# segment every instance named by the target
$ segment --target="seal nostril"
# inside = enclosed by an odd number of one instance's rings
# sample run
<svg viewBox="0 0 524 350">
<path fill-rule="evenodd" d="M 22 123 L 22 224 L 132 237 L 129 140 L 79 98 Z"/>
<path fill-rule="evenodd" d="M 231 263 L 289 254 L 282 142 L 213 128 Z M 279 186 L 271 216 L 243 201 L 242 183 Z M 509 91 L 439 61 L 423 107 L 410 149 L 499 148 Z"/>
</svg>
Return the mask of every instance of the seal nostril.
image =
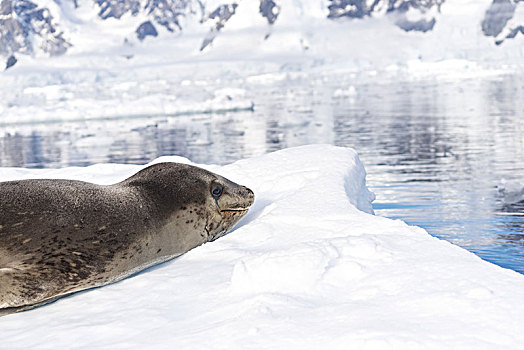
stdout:
<svg viewBox="0 0 524 350">
<path fill-rule="evenodd" d="M 245 186 L 243 186 L 245 190 L 246 190 L 248 194 L 247 194 L 250 198 L 254 198 L 254 194 L 253 191 Z"/>
</svg>

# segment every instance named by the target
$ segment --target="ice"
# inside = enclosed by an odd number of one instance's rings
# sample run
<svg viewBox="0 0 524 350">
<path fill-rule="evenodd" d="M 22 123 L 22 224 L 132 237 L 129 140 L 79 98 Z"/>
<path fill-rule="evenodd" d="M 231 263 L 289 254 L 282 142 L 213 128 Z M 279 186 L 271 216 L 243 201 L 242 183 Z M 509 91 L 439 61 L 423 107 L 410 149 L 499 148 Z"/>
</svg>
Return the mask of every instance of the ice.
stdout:
<svg viewBox="0 0 524 350">
<path fill-rule="evenodd" d="M 516 204 L 520 202 L 524 203 L 524 183 L 520 182 L 503 180 L 499 185 L 498 189 L 502 196 L 503 200 L 503 204 L 507 205 Z"/>
<path fill-rule="evenodd" d="M 166 115 L 182 115 L 220 113 L 228 111 L 250 110 L 254 108 L 254 103 L 237 90 L 202 91 L 189 96 L 182 89 L 178 89 L 178 94 L 174 93 L 171 85 L 161 81 L 151 82 L 123 82 L 113 86 L 101 84 L 97 85 L 72 86 L 68 84 L 39 87 L 25 87 L 23 91 L 8 102 L 8 108 L 3 109 L 0 125 L 36 123 L 43 122 L 74 121 L 88 119 L 112 119 L 126 117 L 136 117 Z"/>
<path fill-rule="evenodd" d="M 348 87 L 343 89 L 336 89 L 333 94 L 334 97 L 341 98 L 354 97 L 357 93 L 356 87 L 351 85 L 351 86 Z"/>
<path fill-rule="evenodd" d="M 463 249 L 431 236 L 423 229 L 373 215 L 371 204 L 374 196 L 365 186 L 365 171 L 354 150 L 325 145 L 312 145 L 288 149 L 224 166 L 200 165 L 254 189 L 256 200 L 249 213 L 232 232 L 217 241 L 198 247 L 178 258 L 115 284 L 74 295 L 38 309 L 0 318 L 0 329 L 3 347 L 49 349 L 74 347 L 123 349 L 134 348 L 164 349 L 173 348 L 282 349 L 296 348 L 305 349 L 367 349 L 520 348 L 524 346 L 522 326 L 524 319 L 524 276 L 484 261 Z M 93 166 L 50 170 L 0 168 L 0 180 L 42 177 L 82 179 L 104 184 L 122 180 L 144 166 L 97 163 Z M 155 161 L 189 161 L 178 157 L 163 157 Z"/>
</svg>

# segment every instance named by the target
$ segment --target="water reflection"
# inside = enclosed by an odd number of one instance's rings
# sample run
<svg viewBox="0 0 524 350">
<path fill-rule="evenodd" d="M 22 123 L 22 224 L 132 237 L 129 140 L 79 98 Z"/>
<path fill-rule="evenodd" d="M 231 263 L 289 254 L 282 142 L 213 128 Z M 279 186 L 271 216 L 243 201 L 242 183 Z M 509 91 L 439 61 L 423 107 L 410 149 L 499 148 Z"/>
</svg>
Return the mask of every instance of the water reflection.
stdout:
<svg viewBox="0 0 524 350">
<path fill-rule="evenodd" d="M 16 128 L 11 125 L 0 139 L 0 166 L 48 167 L 80 166 L 102 162 L 133 163 L 143 164 L 159 156 L 177 154 L 188 157 L 197 162 L 213 162 L 221 164 L 228 163 L 238 159 L 252 156 L 258 153 L 264 153 L 264 147 L 258 147 L 264 144 L 263 123 L 251 120 L 250 112 L 228 115 L 179 117 L 175 118 L 161 117 L 126 120 L 92 121 L 88 123 L 64 123 L 49 125 L 26 125 Z M 254 147 L 244 141 L 247 137 L 255 142 Z"/>
<path fill-rule="evenodd" d="M 58 167 L 106 162 L 129 163 L 145 163 L 159 156 L 178 154 L 200 163 L 223 164 L 288 147 L 314 143 L 328 143 L 357 149 L 368 172 L 368 183 L 377 195 L 375 209 L 377 214 L 406 221 L 424 227 L 432 234 L 460 245 L 495 263 L 524 273 L 524 203 L 505 203 L 496 190 L 502 181 L 522 182 L 524 177 L 524 79 L 517 75 L 455 82 L 437 81 L 385 81 L 333 74 L 317 76 L 295 76 L 270 83 L 242 81 L 235 82 L 255 104 L 255 110 L 221 114 L 112 120 L 66 123 L 11 126 L 3 128 L 0 133 L 0 166 Z"/>
</svg>

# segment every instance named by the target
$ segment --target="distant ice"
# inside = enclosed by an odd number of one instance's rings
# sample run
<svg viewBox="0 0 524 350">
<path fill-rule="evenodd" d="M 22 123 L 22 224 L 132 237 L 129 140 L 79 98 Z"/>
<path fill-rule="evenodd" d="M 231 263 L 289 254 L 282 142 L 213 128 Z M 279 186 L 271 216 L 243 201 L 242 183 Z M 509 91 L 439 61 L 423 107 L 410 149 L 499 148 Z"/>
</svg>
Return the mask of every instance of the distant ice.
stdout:
<svg viewBox="0 0 524 350">
<path fill-rule="evenodd" d="M 372 215 L 373 194 L 365 187 L 365 171 L 355 151 L 326 145 L 314 145 L 288 149 L 224 166 L 203 165 L 207 168 L 253 189 L 257 199 L 249 213 L 230 234 L 214 242 L 198 247 L 179 258 L 112 285 L 77 294 L 41 308 L 0 318 L 2 347 L 13 349 L 99 348 L 196 349 L 208 348 L 219 349 L 457 349 L 518 349 L 524 347 L 524 275 L 491 264 L 456 246 L 431 236 L 421 228 L 409 226 L 403 222 Z M 41 177 L 81 179 L 105 184 L 122 180 L 144 166 L 99 164 L 90 167 L 43 170 L 0 168 L 0 180 Z M 188 161 L 177 157 L 164 157 L 156 161 Z"/>
<path fill-rule="evenodd" d="M 230 111 L 249 110 L 254 109 L 254 103 L 250 100 L 245 98 L 242 89 L 219 89 L 215 91 L 203 90 L 188 96 L 180 87 L 176 90 L 164 81 L 146 82 L 127 81 L 115 84 L 100 84 L 80 86 L 72 84 L 52 85 L 37 87 L 27 87 L 10 101 L 4 110 L 0 107 L 1 118 L 0 125 L 11 125 L 33 123 L 123 118 L 144 117 L 163 115 L 177 115 L 219 113 Z"/>
<path fill-rule="evenodd" d="M 524 205 L 524 183 L 520 182 L 510 181 L 504 181 L 497 187 L 502 196 L 504 204 L 508 205 L 515 204 L 522 202 L 522 205 Z"/>
</svg>

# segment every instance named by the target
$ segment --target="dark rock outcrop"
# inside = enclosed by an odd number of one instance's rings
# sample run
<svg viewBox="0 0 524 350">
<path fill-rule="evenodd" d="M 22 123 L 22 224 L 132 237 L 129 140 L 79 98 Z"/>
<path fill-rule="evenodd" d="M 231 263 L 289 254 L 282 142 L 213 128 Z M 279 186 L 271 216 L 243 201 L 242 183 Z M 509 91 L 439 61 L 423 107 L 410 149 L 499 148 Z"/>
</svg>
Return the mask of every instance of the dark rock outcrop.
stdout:
<svg viewBox="0 0 524 350">
<path fill-rule="evenodd" d="M 6 65 L 5 70 L 9 69 L 17 63 L 17 60 L 15 56 L 13 55 L 11 55 L 8 59 L 6 63 Z"/>
<path fill-rule="evenodd" d="M 328 18 L 339 18 L 343 17 L 356 18 L 363 18 L 367 16 L 371 16 L 386 7 L 386 13 L 392 17 L 395 24 L 400 28 L 406 31 L 415 31 L 426 32 L 432 30 L 436 22 L 435 17 L 427 18 L 422 18 L 418 20 L 411 20 L 406 15 L 409 10 L 414 10 L 423 15 L 429 10 L 433 8 L 440 10 L 440 6 L 444 3 L 445 0 L 373 0 L 372 2 L 364 0 L 331 0 L 328 7 L 329 11 Z"/>
<path fill-rule="evenodd" d="M 153 24 L 149 21 L 146 21 L 139 26 L 136 31 L 137 36 L 140 41 L 144 40 L 147 36 L 157 37 L 158 33 L 156 29 Z"/>
<path fill-rule="evenodd" d="M 133 15 L 139 14 L 140 6 L 140 0 L 95 0 L 95 3 L 101 8 L 98 14 L 100 18 L 104 19 L 113 18 L 119 19 L 125 14 L 129 12 Z"/>
<path fill-rule="evenodd" d="M 274 24 L 277 19 L 280 12 L 280 6 L 276 4 L 273 0 L 260 0 L 259 11 L 262 16 L 266 18 L 269 24 Z"/>
<path fill-rule="evenodd" d="M 221 5 L 209 14 L 203 21 L 204 22 L 209 20 L 213 22 L 212 28 L 206 37 L 203 41 L 201 46 L 200 51 L 204 50 L 207 46 L 211 44 L 220 30 L 223 28 L 226 23 L 235 13 L 236 9 L 238 6 L 237 2 L 236 3 L 228 4 Z"/>
<path fill-rule="evenodd" d="M 493 2 L 486 12 L 483 20 L 481 23 L 483 33 L 487 36 L 491 36 L 495 37 L 500 34 L 506 25 L 509 20 L 513 17 L 516 5 L 513 1 L 509 0 L 494 0 Z"/>
</svg>

